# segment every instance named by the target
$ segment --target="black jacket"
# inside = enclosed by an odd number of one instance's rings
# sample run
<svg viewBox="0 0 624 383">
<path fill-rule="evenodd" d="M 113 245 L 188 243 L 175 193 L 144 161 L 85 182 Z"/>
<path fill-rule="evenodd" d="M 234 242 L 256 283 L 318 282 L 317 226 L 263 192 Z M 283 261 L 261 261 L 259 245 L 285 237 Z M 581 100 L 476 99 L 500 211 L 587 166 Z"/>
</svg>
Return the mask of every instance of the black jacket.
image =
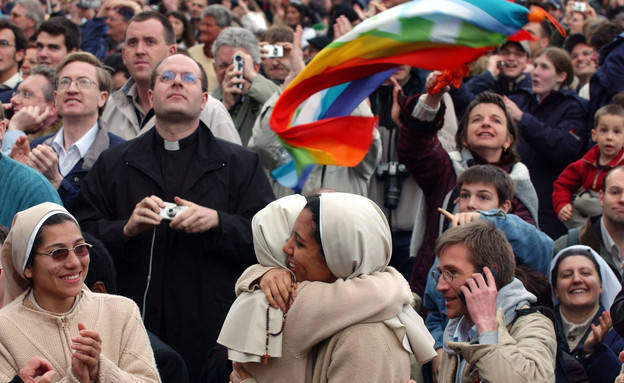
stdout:
<svg viewBox="0 0 624 383">
<path fill-rule="evenodd" d="M 83 229 L 99 237 L 110 251 L 116 265 L 119 294 L 132 298 L 143 311 L 145 326 L 181 354 L 188 366 L 190 381 L 196 381 L 206 353 L 214 344 L 229 308 L 235 298 L 234 291 L 235 282 L 245 268 L 255 262 L 251 229 L 251 217 L 275 198 L 256 154 L 240 146 L 216 139 L 204 124 L 199 125 L 197 154 L 192 163 L 179 165 L 187 171 L 179 197 L 218 211 L 220 228 L 199 234 L 188 234 L 170 229 L 165 219 L 156 229 L 153 246 L 152 270 L 148 293 L 144 303 L 153 233 L 150 229 L 127 241 L 123 239 L 123 228 L 138 202 L 149 195 L 164 196 L 162 185 L 166 185 L 155 165 L 154 142 L 156 135 L 155 128 L 144 135 L 103 152 L 83 182 L 76 206 L 76 216 Z"/>
</svg>

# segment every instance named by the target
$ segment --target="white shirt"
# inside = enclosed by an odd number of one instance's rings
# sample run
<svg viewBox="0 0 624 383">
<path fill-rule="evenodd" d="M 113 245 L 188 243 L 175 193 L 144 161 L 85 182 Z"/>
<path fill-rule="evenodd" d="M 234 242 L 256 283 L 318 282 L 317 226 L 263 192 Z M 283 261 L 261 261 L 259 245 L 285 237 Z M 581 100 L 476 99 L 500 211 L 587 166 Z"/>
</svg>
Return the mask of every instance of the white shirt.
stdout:
<svg viewBox="0 0 624 383">
<path fill-rule="evenodd" d="M 52 147 L 58 155 L 58 165 L 60 174 L 64 177 L 70 172 L 80 159 L 84 157 L 96 138 L 98 129 L 98 123 L 96 122 L 92 128 L 88 131 L 66 151 L 64 145 L 64 138 L 63 134 L 64 130 L 62 126 L 52 143 Z"/>
<path fill-rule="evenodd" d="M 613 240 L 604 224 L 604 214 L 600 221 L 602 236 L 602 241 L 607 250 L 612 254 L 613 261 L 621 277 L 623 273 L 622 262 L 622 258 L 621 253 L 619 249 Z"/>
</svg>

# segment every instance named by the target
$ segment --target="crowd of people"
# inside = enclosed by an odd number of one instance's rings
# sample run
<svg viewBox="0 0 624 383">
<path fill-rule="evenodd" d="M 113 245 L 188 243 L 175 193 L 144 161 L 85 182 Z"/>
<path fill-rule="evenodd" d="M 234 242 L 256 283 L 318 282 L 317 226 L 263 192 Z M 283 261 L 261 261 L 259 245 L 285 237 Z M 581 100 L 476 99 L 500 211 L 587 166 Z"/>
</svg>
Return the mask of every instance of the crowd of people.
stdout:
<svg viewBox="0 0 624 383">
<path fill-rule="evenodd" d="M 268 122 L 283 90 L 323 48 L 361 22 L 406 1 L 402 0 L 163 0 L 159 3 L 141 0 L 0 1 L 0 201 L 0 382 L 341 382 L 353 380 L 368 382 L 624 382 L 624 79 L 624 1 L 515 1 L 525 7 L 541 6 L 566 29 L 565 37 L 548 21 L 526 24 L 531 41 L 508 41 L 478 59 L 460 85 L 429 94 L 441 74 L 403 65 L 352 111 L 352 115 L 379 117 L 369 150 L 357 166 L 313 165 L 295 190 L 280 185 L 273 173 L 292 158 Z"/>
</svg>

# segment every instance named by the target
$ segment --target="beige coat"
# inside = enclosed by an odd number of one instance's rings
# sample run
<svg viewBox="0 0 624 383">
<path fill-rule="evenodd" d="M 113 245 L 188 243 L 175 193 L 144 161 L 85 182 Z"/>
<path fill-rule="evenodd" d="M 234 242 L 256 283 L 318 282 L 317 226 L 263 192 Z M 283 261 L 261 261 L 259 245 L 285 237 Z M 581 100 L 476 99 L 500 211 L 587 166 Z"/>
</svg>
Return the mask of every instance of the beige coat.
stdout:
<svg viewBox="0 0 624 383">
<path fill-rule="evenodd" d="M 474 382 L 478 376 L 483 382 L 503 383 L 528 382 L 532 383 L 549 382 L 555 382 L 555 361 L 557 344 L 552 321 L 540 313 L 536 313 L 520 316 L 510 328 L 505 327 L 505 322 L 502 309 L 499 308 L 497 313 L 498 333 L 498 346 L 485 344 L 474 344 L 449 342 L 447 346 L 466 359 L 467 363 L 463 373 L 462 382 Z M 457 356 L 445 352 L 442 356 L 440 368 L 439 383 L 454 383 L 458 364 Z"/>
<path fill-rule="evenodd" d="M 73 375 L 71 365 L 72 355 L 71 338 L 78 336 L 78 322 L 82 323 L 89 329 L 97 331 L 102 341 L 102 349 L 100 359 L 99 382 L 160 382 L 152 350 L 136 304 L 127 298 L 105 294 L 95 294 L 84 288 L 77 305 L 72 312 L 66 315 L 57 315 L 36 309 L 27 298 L 28 290 L 14 300 L 0 311 L 0 382 L 9 382 L 32 356 L 40 356 L 48 360 L 56 372 L 54 382 L 79 382 Z"/>
</svg>

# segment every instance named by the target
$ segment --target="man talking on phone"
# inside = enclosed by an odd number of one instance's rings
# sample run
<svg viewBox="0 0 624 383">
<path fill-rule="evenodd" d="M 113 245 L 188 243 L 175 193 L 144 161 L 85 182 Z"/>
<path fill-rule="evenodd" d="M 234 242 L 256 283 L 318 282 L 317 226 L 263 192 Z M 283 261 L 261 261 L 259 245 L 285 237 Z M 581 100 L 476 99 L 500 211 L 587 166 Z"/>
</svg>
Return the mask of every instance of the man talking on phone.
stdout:
<svg viewBox="0 0 624 383">
<path fill-rule="evenodd" d="M 531 303 L 536 301 L 536 297 L 527 291 L 519 280 L 514 278 L 515 264 L 513 251 L 503 232 L 495 228 L 494 224 L 481 221 L 475 221 L 449 229 L 438 238 L 435 251 L 440 261 L 432 276 L 437 282 L 437 290 L 443 293 L 448 316 L 450 320 L 445 330 L 439 380 L 443 382 L 555 382 L 556 337 L 552 321 L 540 313 L 530 310 L 523 314 L 520 310 L 529 308 Z"/>
<path fill-rule="evenodd" d="M 215 58 L 214 67 L 219 85 L 212 93 L 213 97 L 219 99 L 228 110 L 236 128 L 240 135 L 243 147 L 247 145 L 252 133 L 252 127 L 257 118 L 264 103 L 279 89 L 278 85 L 268 79 L 259 73 L 261 59 L 259 47 L 256 39 L 252 33 L 242 28 L 230 27 L 223 30 L 212 46 L 213 54 Z M 238 60 L 235 64 L 235 59 L 242 60 L 243 65 L 241 71 Z"/>
</svg>

